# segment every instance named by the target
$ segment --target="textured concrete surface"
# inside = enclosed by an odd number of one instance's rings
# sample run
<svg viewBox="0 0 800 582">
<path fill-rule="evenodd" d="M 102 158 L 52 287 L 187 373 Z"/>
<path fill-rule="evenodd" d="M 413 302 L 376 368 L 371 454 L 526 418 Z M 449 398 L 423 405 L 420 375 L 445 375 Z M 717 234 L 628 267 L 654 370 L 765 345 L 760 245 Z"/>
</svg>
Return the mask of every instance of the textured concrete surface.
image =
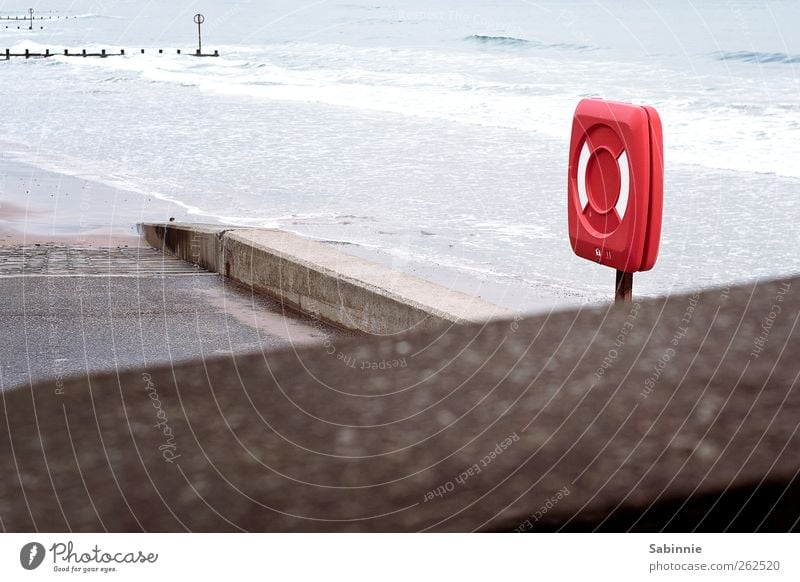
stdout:
<svg viewBox="0 0 800 582">
<path fill-rule="evenodd" d="M 66 382 L 60 395 L 49 384 L 2 393 L 0 423 L 0 522 L 6 531 L 141 531 L 351 531 L 476 530 L 533 531 L 567 529 L 645 530 L 796 530 L 799 518 L 800 362 L 800 278 L 623 306 L 570 312 L 386 338 L 327 339 L 322 346 L 225 358 Z"/>
<path fill-rule="evenodd" d="M 0 248 L 0 296 L 4 297 L 0 315 L 0 389 L 48 380 L 51 386 L 61 386 L 68 376 L 164 365 L 227 354 L 319 343 L 336 330 L 284 311 L 277 302 L 255 295 L 220 276 L 197 269 L 186 262 L 150 249 L 85 249 L 43 246 L 27 248 Z"/>
<path fill-rule="evenodd" d="M 417 331 L 461 323 L 478 322 L 513 316 L 511 312 L 482 300 L 348 254 L 340 250 L 284 231 L 263 229 L 226 229 L 201 225 L 171 224 L 141 224 L 140 229 L 145 240 L 155 248 L 166 250 L 275 298 L 303 312 L 347 328 L 375 334 L 392 334 L 413 330 Z"/>
</svg>

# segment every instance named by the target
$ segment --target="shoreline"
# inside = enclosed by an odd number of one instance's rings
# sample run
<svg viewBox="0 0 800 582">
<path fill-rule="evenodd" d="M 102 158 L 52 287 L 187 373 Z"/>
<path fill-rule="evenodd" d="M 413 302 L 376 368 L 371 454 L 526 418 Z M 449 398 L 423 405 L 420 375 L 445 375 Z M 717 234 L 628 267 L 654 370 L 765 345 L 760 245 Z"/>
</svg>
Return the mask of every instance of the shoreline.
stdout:
<svg viewBox="0 0 800 582">
<path fill-rule="evenodd" d="M 26 163 L 0 158 L 0 246 L 59 244 L 81 245 L 93 247 L 112 246 L 134 246 L 140 243 L 135 225 L 137 221 L 154 219 L 167 221 L 170 217 L 183 218 L 187 216 L 186 210 L 176 205 L 151 197 L 113 187 L 102 183 L 42 169 Z"/>
<path fill-rule="evenodd" d="M 42 169 L 25 162 L 0 159 L 0 246 L 69 245 L 91 247 L 126 247 L 145 246 L 135 226 L 143 222 L 166 223 L 172 218 L 179 223 L 203 223 L 202 218 L 190 214 L 184 207 L 139 193 L 119 189 L 103 183 Z M 580 306 L 588 303 L 587 296 L 560 296 L 544 286 L 538 287 L 512 280 L 502 282 L 430 261 L 410 259 L 398 264 L 397 258 L 380 249 L 352 243 L 344 244 L 304 231 L 300 236 L 341 250 L 346 253 L 490 302 L 505 308 L 526 313 L 548 312 L 554 309 Z M 220 223 L 219 228 L 240 226 Z M 290 233 L 296 232 L 291 229 L 279 228 Z"/>
<path fill-rule="evenodd" d="M 89 231 L 62 234 L 20 230 L 9 225 L 9 216 L 13 215 L 14 209 L 5 204 L 0 209 L 0 247 L 56 245 L 66 245 L 78 247 L 132 247 L 141 246 L 139 236 L 119 228 L 97 229 Z"/>
</svg>

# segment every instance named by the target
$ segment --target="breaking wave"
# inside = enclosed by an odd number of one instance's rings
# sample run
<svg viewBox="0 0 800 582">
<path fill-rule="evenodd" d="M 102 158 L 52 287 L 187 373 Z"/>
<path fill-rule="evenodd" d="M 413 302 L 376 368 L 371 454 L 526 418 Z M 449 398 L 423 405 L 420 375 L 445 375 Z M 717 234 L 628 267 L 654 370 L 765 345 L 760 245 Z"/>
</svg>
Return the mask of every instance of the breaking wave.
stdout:
<svg viewBox="0 0 800 582">
<path fill-rule="evenodd" d="M 719 61 L 736 61 L 760 64 L 796 64 L 800 63 L 800 55 L 796 55 L 778 52 L 731 51 L 733 52 L 718 52 L 713 54 Z"/>
</svg>

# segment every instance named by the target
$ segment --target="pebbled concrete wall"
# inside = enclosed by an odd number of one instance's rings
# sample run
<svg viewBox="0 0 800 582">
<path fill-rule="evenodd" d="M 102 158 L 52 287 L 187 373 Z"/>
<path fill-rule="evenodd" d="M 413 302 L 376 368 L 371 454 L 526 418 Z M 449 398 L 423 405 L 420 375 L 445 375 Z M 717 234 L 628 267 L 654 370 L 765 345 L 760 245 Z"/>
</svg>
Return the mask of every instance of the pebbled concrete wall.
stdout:
<svg viewBox="0 0 800 582">
<path fill-rule="evenodd" d="M 50 383 L 4 392 L 0 401 L 0 512 L 3 531 L 524 531 L 575 530 L 646 531 L 788 531 L 800 525 L 800 325 L 800 278 L 596 308 L 390 337 L 333 338 L 321 345 L 66 380 L 59 394 Z"/>
</svg>

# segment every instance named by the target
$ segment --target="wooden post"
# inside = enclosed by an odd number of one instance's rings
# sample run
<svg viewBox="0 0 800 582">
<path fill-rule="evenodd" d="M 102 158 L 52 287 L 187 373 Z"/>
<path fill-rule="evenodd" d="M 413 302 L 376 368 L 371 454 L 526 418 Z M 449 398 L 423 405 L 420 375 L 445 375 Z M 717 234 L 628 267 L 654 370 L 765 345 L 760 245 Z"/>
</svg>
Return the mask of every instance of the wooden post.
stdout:
<svg viewBox="0 0 800 582">
<path fill-rule="evenodd" d="M 633 274 L 622 271 L 618 270 L 616 272 L 615 303 L 627 303 L 632 302 Z"/>
</svg>

